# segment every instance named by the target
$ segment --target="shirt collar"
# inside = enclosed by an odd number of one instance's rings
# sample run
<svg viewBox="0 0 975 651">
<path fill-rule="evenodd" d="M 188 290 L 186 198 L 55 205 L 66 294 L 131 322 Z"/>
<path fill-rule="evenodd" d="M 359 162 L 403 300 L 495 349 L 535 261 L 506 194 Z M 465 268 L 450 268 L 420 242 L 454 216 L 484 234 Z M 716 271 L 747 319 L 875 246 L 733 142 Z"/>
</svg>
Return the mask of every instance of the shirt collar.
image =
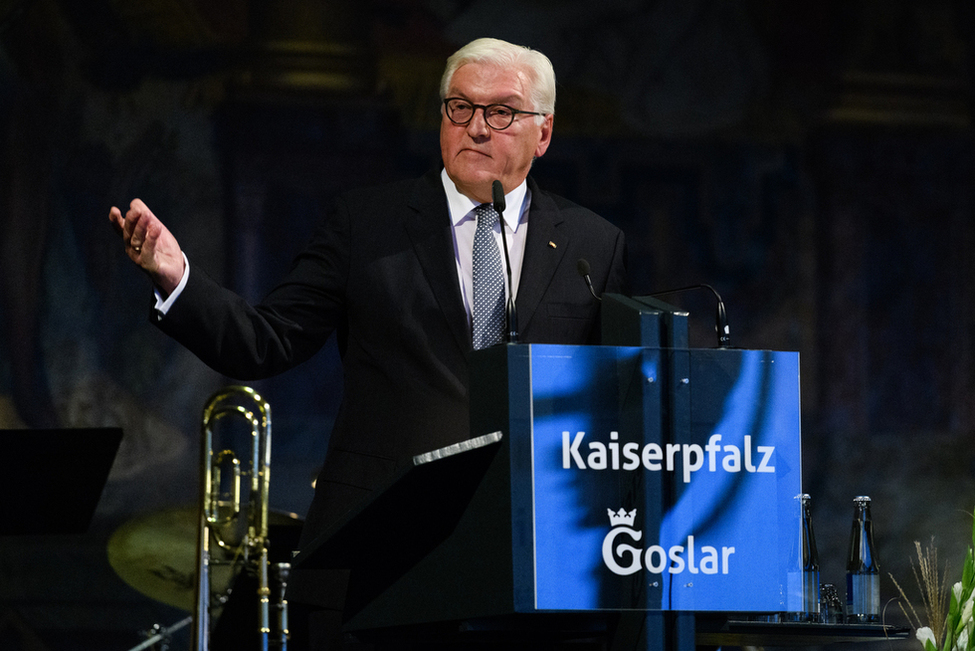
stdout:
<svg viewBox="0 0 975 651">
<path fill-rule="evenodd" d="M 466 219 L 479 204 L 462 194 L 448 175 L 445 168 L 441 173 L 441 179 L 445 190 L 452 225 L 457 226 Z M 503 216 L 505 222 L 511 232 L 516 231 L 522 215 L 527 194 L 527 180 L 505 195 L 506 209 Z"/>
</svg>

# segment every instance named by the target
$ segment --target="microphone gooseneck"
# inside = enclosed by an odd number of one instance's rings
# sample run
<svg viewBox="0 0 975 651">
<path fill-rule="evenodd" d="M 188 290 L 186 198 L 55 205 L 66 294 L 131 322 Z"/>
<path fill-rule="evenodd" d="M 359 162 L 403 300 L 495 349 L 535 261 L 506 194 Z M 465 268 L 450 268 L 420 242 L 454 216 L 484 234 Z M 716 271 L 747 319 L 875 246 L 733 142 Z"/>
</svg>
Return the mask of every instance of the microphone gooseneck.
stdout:
<svg viewBox="0 0 975 651">
<path fill-rule="evenodd" d="M 590 275 L 591 269 L 590 265 L 586 259 L 580 258 L 577 262 L 577 270 L 579 274 L 584 280 L 591 295 L 597 300 L 601 301 L 603 299 L 595 293 Z"/>
<path fill-rule="evenodd" d="M 506 237 L 506 230 L 503 215 L 506 206 L 503 185 L 498 179 L 492 182 L 492 202 L 495 210 L 499 216 L 499 224 L 502 240 L 502 248 L 506 267 L 508 284 L 507 313 L 507 323 L 508 327 L 507 338 L 508 343 L 518 343 L 517 313 L 513 293 L 513 281 Z"/>
<path fill-rule="evenodd" d="M 719 293 L 709 284 L 699 284 L 648 294 L 653 297 L 700 289 L 706 289 L 711 291 L 716 300 L 715 328 L 718 342 L 718 348 L 730 348 L 730 332 L 725 305 Z M 590 263 L 584 257 L 577 260 L 577 272 L 584 280 L 591 295 L 597 300 L 601 301 L 602 297 L 596 294 L 590 277 L 591 269 Z"/>
<path fill-rule="evenodd" d="M 730 329 L 728 323 L 725 305 L 719 293 L 710 285 L 702 283 L 701 284 L 689 286 L 653 293 L 649 296 L 660 296 L 670 294 L 679 293 L 691 290 L 704 289 L 711 291 L 716 300 L 715 329 L 717 336 L 718 348 L 730 348 Z"/>
</svg>

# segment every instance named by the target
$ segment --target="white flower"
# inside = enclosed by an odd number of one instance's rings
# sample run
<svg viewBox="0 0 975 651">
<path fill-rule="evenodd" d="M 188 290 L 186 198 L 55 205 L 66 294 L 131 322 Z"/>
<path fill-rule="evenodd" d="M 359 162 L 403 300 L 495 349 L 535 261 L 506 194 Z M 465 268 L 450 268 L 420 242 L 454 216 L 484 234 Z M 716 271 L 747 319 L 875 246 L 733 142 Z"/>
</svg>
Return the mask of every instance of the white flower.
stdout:
<svg viewBox="0 0 975 651">
<path fill-rule="evenodd" d="M 936 642 L 933 631 L 930 627 L 921 627 L 916 630 L 916 639 L 921 642 L 925 650 L 932 649 L 936 649 Z"/>
<path fill-rule="evenodd" d="M 967 628 L 965 628 L 959 635 L 954 648 L 959 651 L 967 651 L 968 647 L 969 635 Z"/>
<path fill-rule="evenodd" d="M 957 582 L 953 585 L 952 592 L 956 603 L 961 604 L 962 596 L 962 582 Z"/>
</svg>

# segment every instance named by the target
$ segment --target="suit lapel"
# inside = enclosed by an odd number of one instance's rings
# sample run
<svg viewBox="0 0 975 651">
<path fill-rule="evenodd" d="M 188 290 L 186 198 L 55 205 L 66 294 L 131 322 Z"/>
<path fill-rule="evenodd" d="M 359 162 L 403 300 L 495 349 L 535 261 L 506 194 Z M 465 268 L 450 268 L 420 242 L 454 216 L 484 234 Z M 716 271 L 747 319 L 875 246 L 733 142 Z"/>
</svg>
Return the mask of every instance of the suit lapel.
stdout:
<svg viewBox="0 0 975 651">
<path fill-rule="evenodd" d="M 413 213 L 406 218 L 405 227 L 411 239 L 414 250 L 437 302 L 461 350 L 470 350 L 471 342 L 468 321 L 459 286 L 454 258 L 454 245 L 446 199 L 437 170 L 424 176 L 416 183 L 414 192 L 408 204 Z"/>
<path fill-rule="evenodd" d="M 517 297 L 518 326 L 520 331 L 524 331 L 530 322 L 546 290 L 551 282 L 567 248 L 568 240 L 558 227 L 562 220 L 560 213 L 552 200 L 543 194 L 530 177 L 528 181 L 531 192 L 531 202 L 524 258 Z"/>
</svg>

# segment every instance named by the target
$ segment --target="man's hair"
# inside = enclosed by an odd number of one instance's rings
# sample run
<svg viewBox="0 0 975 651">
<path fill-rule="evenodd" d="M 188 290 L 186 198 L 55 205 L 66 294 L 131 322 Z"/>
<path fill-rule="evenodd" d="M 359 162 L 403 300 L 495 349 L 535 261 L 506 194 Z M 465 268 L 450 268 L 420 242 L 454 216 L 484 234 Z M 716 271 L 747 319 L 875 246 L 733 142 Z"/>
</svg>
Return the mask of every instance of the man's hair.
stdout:
<svg viewBox="0 0 975 651">
<path fill-rule="evenodd" d="M 440 91 L 441 100 L 445 99 L 454 73 L 462 66 L 469 63 L 489 64 L 505 68 L 514 67 L 526 73 L 529 77 L 531 109 L 544 114 L 554 114 L 556 86 L 554 69 L 550 60 L 541 52 L 494 38 L 480 38 L 469 43 L 449 57 L 441 82 Z M 537 116 L 536 120 L 544 119 Z"/>
</svg>

